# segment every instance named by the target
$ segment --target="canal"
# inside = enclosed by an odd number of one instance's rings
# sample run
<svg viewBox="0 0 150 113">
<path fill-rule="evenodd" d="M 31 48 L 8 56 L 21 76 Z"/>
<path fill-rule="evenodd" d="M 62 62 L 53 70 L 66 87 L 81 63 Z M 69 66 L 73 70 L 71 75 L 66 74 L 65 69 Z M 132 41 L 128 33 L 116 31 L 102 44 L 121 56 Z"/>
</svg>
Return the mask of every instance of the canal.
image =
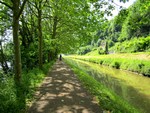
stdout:
<svg viewBox="0 0 150 113">
<path fill-rule="evenodd" d="M 71 62 L 77 66 L 82 70 L 86 71 L 87 73 L 93 77 L 99 82 L 101 83 L 114 92 L 122 98 L 127 101 L 136 108 L 141 110 L 142 112 L 143 113 L 149 113 L 150 111 L 150 78 L 139 75 L 138 74 L 123 70 L 115 69 L 107 66 L 97 65 L 99 64 L 90 63 L 85 61 L 77 60 L 71 60 Z"/>
</svg>

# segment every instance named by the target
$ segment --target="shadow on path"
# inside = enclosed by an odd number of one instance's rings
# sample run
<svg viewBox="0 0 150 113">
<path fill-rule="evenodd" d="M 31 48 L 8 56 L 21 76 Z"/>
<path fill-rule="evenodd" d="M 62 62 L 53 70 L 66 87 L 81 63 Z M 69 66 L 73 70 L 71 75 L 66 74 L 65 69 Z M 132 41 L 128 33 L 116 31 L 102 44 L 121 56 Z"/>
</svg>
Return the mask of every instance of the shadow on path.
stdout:
<svg viewBox="0 0 150 113">
<path fill-rule="evenodd" d="M 39 88 L 35 95 L 36 99 L 36 100 L 29 109 L 28 113 L 103 113 L 102 109 L 99 107 L 97 103 L 94 99 L 82 86 L 79 82 L 76 77 L 68 66 L 61 61 L 57 61 L 53 67 L 52 71 L 49 74 L 45 79 L 42 84 Z"/>
</svg>

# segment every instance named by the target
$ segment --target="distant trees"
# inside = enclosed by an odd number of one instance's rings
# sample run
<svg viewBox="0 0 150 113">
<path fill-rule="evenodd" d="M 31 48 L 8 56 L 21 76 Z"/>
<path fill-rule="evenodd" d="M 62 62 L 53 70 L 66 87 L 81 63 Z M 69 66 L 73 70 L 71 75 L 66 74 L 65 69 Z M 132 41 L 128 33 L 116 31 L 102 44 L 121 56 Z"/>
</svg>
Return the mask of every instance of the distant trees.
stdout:
<svg viewBox="0 0 150 113">
<path fill-rule="evenodd" d="M 150 11 L 149 6 L 150 8 L 149 0 L 137 0 L 133 6 L 129 8 L 129 13 L 126 18 L 124 23 L 123 24 L 122 32 L 121 33 L 119 39 L 125 41 L 123 40 L 128 40 L 132 38 L 133 37 L 148 36 L 150 31 L 150 19 L 149 21 L 150 15 Z"/>
<path fill-rule="evenodd" d="M 137 0 L 134 4 L 127 9 L 122 9 L 119 13 L 114 19 L 104 23 L 104 25 L 106 25 L 102 30 L 101 28 L 98 32 L 98 35 L 99 39 L 97 40 L 107 40 L 109 48 L 111 47 L 114 46 L 112 49 L 111 48 L 112 51 L 114 47 L 118 47 L 117 46 L 118 42 L 121 49 L 122 47 L 122 53 L 123 51 L 125 52 L 124 46 L 123 44 L 121 48 L 121 44 L 122 42 L 130 40 L 134 42 L 131 43 L 135 43 L 134 41 L 138 41 L 136 39 L 141 37 L 142 38 L 147 38 L 145 41 L 150 39 L 146 36 L 149 36 L 150 32 L 150 12 L 149 6 L 150 8 L 149 0 L 144 0 L 146 1 L 141 0 Z M 128 52 L 133 52 L 133 51 L 137 52 L 142 50 L 145 51 L 144 49 L 137 49 L 137 48 L 133 50 L 133 47 L 130 51 L 128 47 Z M 115 48 L 115 51 L 120 51 L 119 49 L 117 50 Z M 148 45 L 146 48 L 147 48 L 146 50 L 148 49 Z M 143 42 L 141 43 L 145 43 L 147 42 Z M 135 37 L 135 40 L 134 39 Z M 115 46 L 114 45 L 117 45 Z"/>
</svg>

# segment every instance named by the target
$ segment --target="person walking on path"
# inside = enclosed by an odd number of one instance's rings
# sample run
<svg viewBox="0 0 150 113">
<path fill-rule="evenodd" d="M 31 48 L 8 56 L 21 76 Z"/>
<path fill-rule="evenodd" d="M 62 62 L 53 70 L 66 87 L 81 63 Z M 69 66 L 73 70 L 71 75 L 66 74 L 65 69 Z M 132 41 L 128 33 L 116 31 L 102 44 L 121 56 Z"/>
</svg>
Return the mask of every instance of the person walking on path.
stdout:
<svg viewBox="0 0 150 113">
<path fill-rule="evenodd" d="M 59 59 L 61 62 L 62 58 L 62 55 L 60 54 Z"/>
<path fill-rule="evenodd" d="M 38 88 L 38 90 L 35 95 L 35 101 L 31 106 L 28 111 L 28 113 L 103 113 L 103 111 L 98 104 L 98 103 L 93 96 L 92 96 L 84 89 L 82 85 L 74 74 L 72 70 L 63 62 L 61 62 L 57 61 L 53 67 L 52 70 L 44 80 L 41 86 L 41 87 Z"/>
</svg>

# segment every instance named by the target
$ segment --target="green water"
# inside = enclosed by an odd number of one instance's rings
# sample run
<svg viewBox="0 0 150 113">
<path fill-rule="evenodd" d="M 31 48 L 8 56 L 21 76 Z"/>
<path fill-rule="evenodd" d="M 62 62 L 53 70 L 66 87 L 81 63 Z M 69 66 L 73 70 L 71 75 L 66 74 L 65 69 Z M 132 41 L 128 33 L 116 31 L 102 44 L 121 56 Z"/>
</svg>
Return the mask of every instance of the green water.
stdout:
<svg viewBox="0 0 150 113">
<path fill-rule="evenodd" d="M 130 72 L 122 70 L 120 70 L 112 68 L 106 66 L 102 66 L 97 64 L 87 62 L 78 60 L 72 60 L 72 62 L 76 64 L 81 69 L 87 72 L 92 76 L 98 81 L 100 82 L 108 88 L 115 92 L 118 95 L 127 101 L 138 109 L 139 109 L 143 112 L 141 113 L 150 113 L 150 78 Z"/>
</svg>

